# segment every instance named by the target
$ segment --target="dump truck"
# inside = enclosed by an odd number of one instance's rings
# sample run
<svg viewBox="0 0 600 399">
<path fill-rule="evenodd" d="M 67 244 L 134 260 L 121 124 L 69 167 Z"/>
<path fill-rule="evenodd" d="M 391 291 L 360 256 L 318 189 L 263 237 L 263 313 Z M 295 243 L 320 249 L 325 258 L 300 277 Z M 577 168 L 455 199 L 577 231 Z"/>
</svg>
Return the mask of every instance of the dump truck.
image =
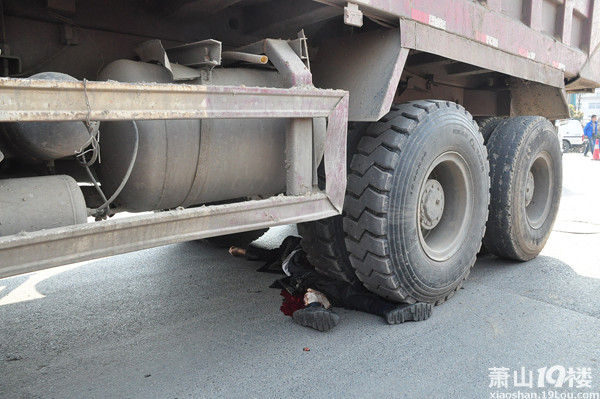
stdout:
<svg viewBox="0 0 600 399">
<path fill-rule="evenodd" d="M 444 303 L 462 284 L 482 249 L 499 257 L 526 262 L 539 254 L 549 237 L 559 206 L 562 182 L 561 149 L 552 121 L 569 117 L 566 93 L 591 91 L 600 85 L 600 3 L 591 0 L 174 0 L 0 0 L 0 277 L 190 240 L 209 239 L 226 243 L 249 242 L 271 226 L 297 224 L 309 259 L 324 275 L 364 287 L 394 302 Z"/>
</svg>

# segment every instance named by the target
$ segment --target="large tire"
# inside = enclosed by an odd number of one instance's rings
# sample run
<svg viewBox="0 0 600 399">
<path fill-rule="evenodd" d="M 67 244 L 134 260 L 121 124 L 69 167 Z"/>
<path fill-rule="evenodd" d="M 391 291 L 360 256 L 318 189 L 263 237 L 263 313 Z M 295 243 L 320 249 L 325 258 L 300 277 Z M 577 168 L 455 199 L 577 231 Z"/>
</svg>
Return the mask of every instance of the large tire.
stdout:
<svg viewBox="0 0 600 399">
<path fill-rule="evenodd" d="M 482 135 L 484 142 L 486 146 L 492 134 L 495 129 L 505 118 L 501 117 L 491 116 L 485 116 L 483 117 L 475 117 L 474 119 L 479 127 L 479 129 Z M 478 256 L 483 256 L 489 253 L 483 242 L 479 251 Z"/>
<path fill-rule="evenodd" d="M 435 101 L 417 101 L 394 107 L 381 121 L 371 125 L 358 145 L 358 153 L 353 157 L 346 196 L 344 226 L 350 259 L 358 277 L 368 289 L 392 301 L 412 303 L 419 301 L 439 304 L 449 298 L 460 286 L 475 262 L 485 230 L 489 199 L 489 183 L 487 154 L 482 137 L 468 112 L 455 103 Z"/>
<path fill-rule="evenodd" d="M 343 214 L 341 215 L 315 221 L 298 224 L 298 231 L 302 238 L 302 246 L 306 253 L 309 261 L 319 272 L 333 279 L 353 284 L 360 284 L 351 265 L 345 243 L 343 228 Z M 365 123 L 350 123 L 348 127 L 347 156 L 347 166 L 348 168 L 361 136 L 369 125 Z M 319 185 L 324 189 L 324 169 L 322 164 L 319 170 Z"/>
<path fill-rule="evenodd" d="M 537 256 L 543 248 L 551 232 L 558 210 L 562 187 L 562 160 L 561 147 L 552 124 L 545 117 L 511 117 L 498 126 L 492 135 L 488 144 L 491 182 L 491 198 L 490 211 L 484 243 L 490 252 L 500 257 L 522 261 L 527 261 Z"/>
<path fill-rule="evenodd" d="M 484 140 L 484 145 L 487 145 L 488 141 L 496 127 L 505 119 L 501 117 L 489 116 L 487 117 L 478 117 L 474 118 L 478 125 Z"/>
<path fill-rule="evenodd" d="M 345 246 L 343 228 L 342 216 L 336 216 L 312 222 L 298 224 L 298 231 L 303 240 L 301 244 L 307 255 L 308 260 L 320 273 L 337 280 L 353 284 L 359 282 L 350 263 L 349 256 Z"/>
</svg>

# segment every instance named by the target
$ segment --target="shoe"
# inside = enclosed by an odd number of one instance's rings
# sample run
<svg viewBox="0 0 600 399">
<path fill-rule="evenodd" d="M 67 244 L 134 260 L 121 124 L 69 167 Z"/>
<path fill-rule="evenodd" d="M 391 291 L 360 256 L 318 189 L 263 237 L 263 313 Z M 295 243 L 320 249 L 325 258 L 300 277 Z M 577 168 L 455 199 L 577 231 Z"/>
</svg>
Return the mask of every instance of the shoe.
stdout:
<svg viewBox="0 0 600 399">
<path fill-rule="evenodd" d="M 398 324 L 408 321 L 422 321 L 427 319 L 431 316 L 432 310 L 432 304 L 419 302 L 411 305 L 402 305 L 385 313 L 384 317 L 389 325 Z"/>
<path fill-rule="evenodd" d="M 585 157 L 590 157 L 586 154 L 582 155 Z"/>
<path fill-rule="evenodd" d="M 306 308 L 295 311 L 292 316 L 294 321 L 298 324 L 315 329 L 322 332 L 328 331 L 337 325 L 340 320 L 340 316 L 330 309 L 326 309 L 319 303 L 313 303 L 306 307 Z"/>
</svg>

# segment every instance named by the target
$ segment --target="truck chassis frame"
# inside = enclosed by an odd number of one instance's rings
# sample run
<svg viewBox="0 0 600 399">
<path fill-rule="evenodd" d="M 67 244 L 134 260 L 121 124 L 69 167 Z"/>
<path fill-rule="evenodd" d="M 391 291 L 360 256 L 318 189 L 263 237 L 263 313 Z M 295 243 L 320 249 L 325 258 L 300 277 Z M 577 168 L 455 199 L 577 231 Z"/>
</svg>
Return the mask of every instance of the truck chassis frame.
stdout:
<svg viewBox="0 0 600 399">
<path fill-rule="evenodd" d="M 290 118 L 286 135 L 287 172 L 288 188 L 287 194 L 266 199 L 230 204 L 171 210 L 155 214 L 134 216 L 127 219 L 111 220 L 26 233 L 0 238 L 0 278 L 45 269 L 55 266 L 185 241 L 319 219 L 340 214 L 342 209 L 346 184 L 346 140 L 348 113 L 348 93 L 340 90 L 255 88 L 184 85 L 134 84 L 111 82 L 70 82 L 0 79 L 0 122 L 21 121 L 96 121 L 218 118 Z M 312 123 L 311 118 L 328 118 L 325 145 L 326 190 L 308 193 L 302 190 L 313 186 L 313 174 Z"/>
</svg>

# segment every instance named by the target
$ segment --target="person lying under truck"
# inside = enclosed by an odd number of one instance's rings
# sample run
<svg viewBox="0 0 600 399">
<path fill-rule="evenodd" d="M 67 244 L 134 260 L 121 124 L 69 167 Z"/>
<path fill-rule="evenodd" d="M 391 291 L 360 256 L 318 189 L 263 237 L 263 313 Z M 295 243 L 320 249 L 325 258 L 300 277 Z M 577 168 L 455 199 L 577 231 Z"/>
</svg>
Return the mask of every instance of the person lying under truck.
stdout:
<svg viewBox="0 0 600 399">
<path fill-rule="evenodd" d="M 228 252 L 234 256 L 244 257 L 250 260 L 268 262 L 258 271 L 277 273 L 283 273 L 287 276 L 276 281 L 271 287 L 283 289 L 281 294 L 284 298 L 281 310 L 286 316 L 292 316 L 293 320 L 300 325 L 322 331 L 328 331 L 337 325 L 340 320 L 340 316 L 330 308 L 335 307 L 341 307 L 382 316 L 388 324 L 397 324 L 409 321 L 421 321 L 429 318 L 432 311 L 432 305 L 428 303 L 399 304 L 388 301 L 370 292 L 359 283 L 353 284 L 343 282 L 332 279 L 320 273 L 310 264 L 304 251 L 300 245 L 301 237 L 288 236 L 277 249 L 266 249 L 251 245 L 246 249 L 235 247 L 231 247 Z"/>
</svg>

